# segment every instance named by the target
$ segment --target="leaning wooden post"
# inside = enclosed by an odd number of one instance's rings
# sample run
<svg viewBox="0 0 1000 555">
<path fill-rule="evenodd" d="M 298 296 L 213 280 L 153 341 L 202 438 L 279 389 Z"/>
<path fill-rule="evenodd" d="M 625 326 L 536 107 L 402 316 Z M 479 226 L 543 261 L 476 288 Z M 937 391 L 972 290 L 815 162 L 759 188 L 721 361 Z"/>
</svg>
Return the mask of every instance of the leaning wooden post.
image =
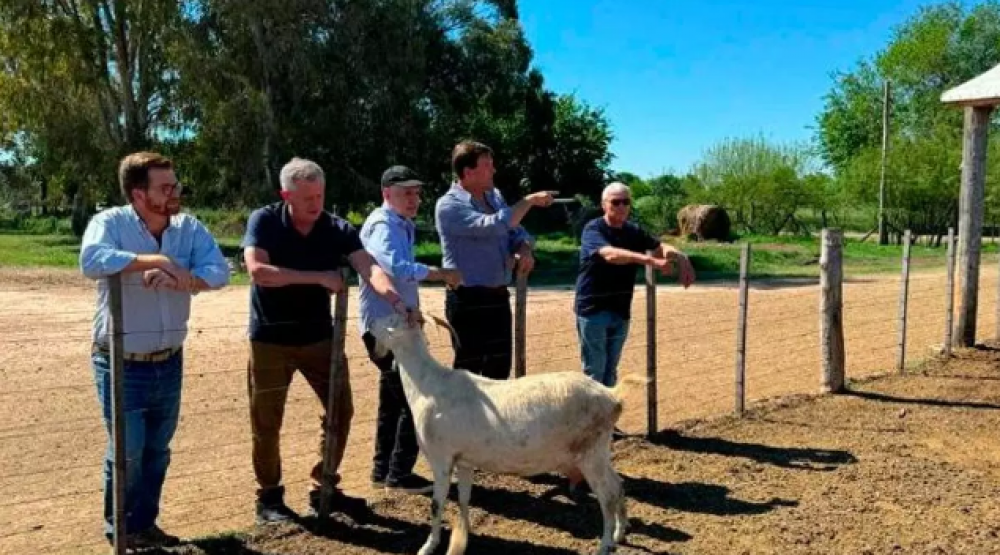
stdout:
<svg viewBox="0 0 1000 555">
<path fill-rule="evenodd" d="M 946 315 L 945 334 L 943 346 L 943 353 L 946 357 L 950 357 L 952 352 L 954 317 L 955 264 L 956 248 L 955 241 L 955 231 L 953 227 L 949 227 L 948 231 L 947 256 L 946 291 Z"/>
<path fill-rule="evenodd" d="M 335 297 L 334 318 L 329 380 L 325 427 L 326 428 L 324 449 L 322 461 L 322 476 L 319 515 L 320 519 L 329 517 L 334 484 L 334 473 L 332 467 L 331 455 L 342 447 L 336 444 L 338 439 L 337 431 L 340 426 L 340 403 L 345 402 L 346 385 L 345 352 L 347 314 L 348 306 L 348 280 L 350 275 L 348 269 L 341 269 L 343 286 Z"/>
<path fill-rule="evenodd" d="M 124 364 L 124 342 L 122 274 L 108 276 L 111 334 L 110 343 L 111 397 L 113 468 L 112 474 L 113 496 L 113 548 L 115 555 L 124 555 L 126 551 L 125 485 L 127 460 L 125 443 Z"/>
<path fill-rule="evenodd" d="M 911 248 L 911 230 L 907 229 L 904 233 L 904 239 L 902 265 L 902 273 L 899 303 L 899 328 L 897 359 L 897 369 L 900 373 L 904 372 L 905 368 L 907 329 L 908 297 Z"/>
<path fill-rule="evenodd" d="M 514 348 L 515 362 L 514 372 L 515 378 L 525 377 L 526 373 L 526 307 L 527 285 L 527 276 L 518 274 L 516 282 L 515 307 L 515 324 L 514 328 L 515 338 Z"/>
<path fill-rule="evenodd" d="M 647 350 L 647 436 L 653 436 L 658 430 L 657 414 L 658 415 L 657 369 L 656 344 L 657 340 L 656 309 L 656 279 L 653 267 L 648 265 L 645 269 L 646 293 L 646 307 L 647 317 L 646 328 Z M 648 256 L 653 256 L 654 251 L 647 251 Z"/>
<path fill-rule="evenodd" d="M 738 302 L 739 310 L 737 333 L 735 410 L 737 415 L 743 416 L 745 409 L 745 380 L 746 330 L 748 307 L 748 273 L 751 251 L 751 243 L 745 243 L 742 248 L 740 264 L 739 298 Z"/>
<path fill-rule="evenodd" d="M 821 277 L 820 281 L 822 294 L 820 308 L 821 351 L 823 372 L 822 381 L 822 390 L 826 393 L 836 393 L 844 390 L 845 378 L 845 352 L 843 328 L 842 277 L 842 231 L 835 229 L 824 229 L 822 233 L 822 248 L 820 262 Z"/>
</svg>

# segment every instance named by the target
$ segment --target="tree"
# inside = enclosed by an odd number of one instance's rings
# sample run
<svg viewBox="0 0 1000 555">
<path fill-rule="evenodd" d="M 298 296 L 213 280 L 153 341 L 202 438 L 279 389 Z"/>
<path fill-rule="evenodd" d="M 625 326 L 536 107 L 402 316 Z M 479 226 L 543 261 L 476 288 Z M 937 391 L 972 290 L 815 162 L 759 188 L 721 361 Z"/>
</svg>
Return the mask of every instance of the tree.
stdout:
<svg viewBox="0 0 1000 555">
<path fill-rule="evenodd" d="M 729 211 L 735 223 L 753 232 L 761 231 L 778 234 L 790 224 L 796 224 L 795 215 L 800 209 L 812 207 L 814 200 L 809 190 L 802 182 L 802 178 L 812 170 L 811 153 L 804 146 L 774 144 L 761 137 L 726 139 L 709 149 L 694 170 L 702 187 L 693 194 L 694 200 L 721 205 Z"/>
<path fill-rule="evenodd" d="M 881 123 L 883 83 L 888 80 L 892 84 L 891 131 L 887 176 L 887 220 L 898 235 L 905 228 L 939 237 L 952 219 L 957 196 L 962 126 L 962 112 L 941 104 L 940 93 L 991 68 L 1000 57 L 1000 2 L 989 1 L 970 7 L 953 2 L 923 8 L 895 30 L 889 44 L 869 60 L 863 60 L 853 71 L 837 75 L 820 116 L 817 139 L 823 159 L 835 172 L 839 182 L 847 188 L 848 199 L 858 207 L 871 207 L 877 203 L 882 133 Z"/>
<path fill-rule="evenodd" d="M 274 200 L 280 166 L 293 155 L 315 159 L 327 171 L 328 201 L 343 213 L 377 200 L 377 179 L 386 166 L 403 162 L 424 175 L 429 183 L 428 196 L 438 195 L 450 180 L 449 153 L 456 142 L 467 137 L 487 143 L 497 151 L 497 185 L 508 198 L 523 195 L 522 178 L 528 178 L 532 188 L 592 194 L 602 183 L 612 133 L 603 113 L 578 100 L 549 91 L 533 61 L 513 0 L 243 0 L 166 0 L 62 0 L 43 2 L 13 0 L 0 8 L 0 150 L 43 179 L 41 185 L 71 200 L 79 187 L 99 188 L 105 201 L 115 196 L 114 166 L 124 152 L 154 147 L 177 159 L 190 205 L 240 206 Z"/>
<path fill-rule="evenodd" d="M 62 0 L 47 2 L 13 0 L 0 7 L 0 113 L 4 113 L 0 137 L 16 133 L 22 138 L 16 147 L 48 177 L 69 181 L 65 194 L 72 198 L 77 188 L 109 183 L 116 160 L 126 152 L 147 148 L 154 140 L 154 135 L 167 129 L 173 120 L 173 92 L 177 77 L 168 64 L 166 55 L 180 12 L 177 2 L 109 0 L 96 1 Z M 113 195 L 114 187 L 103 185 L 103 196 Z M 43 189 L 42 200 L 48 195 Z"/>
</svg>

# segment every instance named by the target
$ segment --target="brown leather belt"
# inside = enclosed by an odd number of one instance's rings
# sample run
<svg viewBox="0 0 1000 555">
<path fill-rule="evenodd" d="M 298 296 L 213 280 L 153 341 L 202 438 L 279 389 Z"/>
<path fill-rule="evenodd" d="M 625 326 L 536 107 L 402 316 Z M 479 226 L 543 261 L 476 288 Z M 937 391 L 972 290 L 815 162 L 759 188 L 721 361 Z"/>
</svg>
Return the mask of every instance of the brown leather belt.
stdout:
<svg viewBox="0 0 1000 555">
<path fill-rule="evenodd" d="M 179 351 L 181 347 L 175 347 L 147 353 L 124 353 L 124 360 L 132 362 L 162 362 L 169 359 Z M 106 347 L 96 344 L 92 344 L 92 353 L 110 355 L 110 350 Z"/>
</svg>

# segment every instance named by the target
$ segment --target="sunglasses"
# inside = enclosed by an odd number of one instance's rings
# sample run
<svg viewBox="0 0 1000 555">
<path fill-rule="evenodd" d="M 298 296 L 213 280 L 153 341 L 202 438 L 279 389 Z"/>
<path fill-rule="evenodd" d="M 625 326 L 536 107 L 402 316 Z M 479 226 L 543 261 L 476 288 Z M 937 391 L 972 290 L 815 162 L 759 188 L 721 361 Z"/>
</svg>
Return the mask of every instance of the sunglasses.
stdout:
<svg viewBox="0 0 1000 555">
<path fill-rule="evenodd" d="M 620 206 L 630 206 L 632 200 L 628 199 L 610 199 L 608 202 L 613 206 L 617 207 Z"/>
</svg>

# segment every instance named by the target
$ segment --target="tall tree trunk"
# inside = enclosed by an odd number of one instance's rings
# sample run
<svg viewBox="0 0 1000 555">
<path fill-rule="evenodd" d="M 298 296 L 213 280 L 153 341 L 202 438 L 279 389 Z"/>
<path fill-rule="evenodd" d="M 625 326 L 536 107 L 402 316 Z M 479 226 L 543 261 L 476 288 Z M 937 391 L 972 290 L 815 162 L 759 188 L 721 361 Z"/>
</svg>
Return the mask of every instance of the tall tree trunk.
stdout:
<svg viewBox="0 0 1000 555">
<path fill-rule="evenodd" d="M 261 66 L 261 88 L 264 98 L 264 107 L 261 124 L 264 134 L 264 138 L 261 146 L 262 168 L 265 180 L 262 193 L 266 195 L 273 195 L 273 187 L 279 186 L 277 182 L 277 155 L 276 144 L 277 126 L 274 114 L 274 95 L 272 85 L 272 80 L 274 72 L 273 61 L 268 44 L 264 22 L 262 18 L 255 18 L 251 23 L 251 27 L 254 43 Z"/>
</svg>

